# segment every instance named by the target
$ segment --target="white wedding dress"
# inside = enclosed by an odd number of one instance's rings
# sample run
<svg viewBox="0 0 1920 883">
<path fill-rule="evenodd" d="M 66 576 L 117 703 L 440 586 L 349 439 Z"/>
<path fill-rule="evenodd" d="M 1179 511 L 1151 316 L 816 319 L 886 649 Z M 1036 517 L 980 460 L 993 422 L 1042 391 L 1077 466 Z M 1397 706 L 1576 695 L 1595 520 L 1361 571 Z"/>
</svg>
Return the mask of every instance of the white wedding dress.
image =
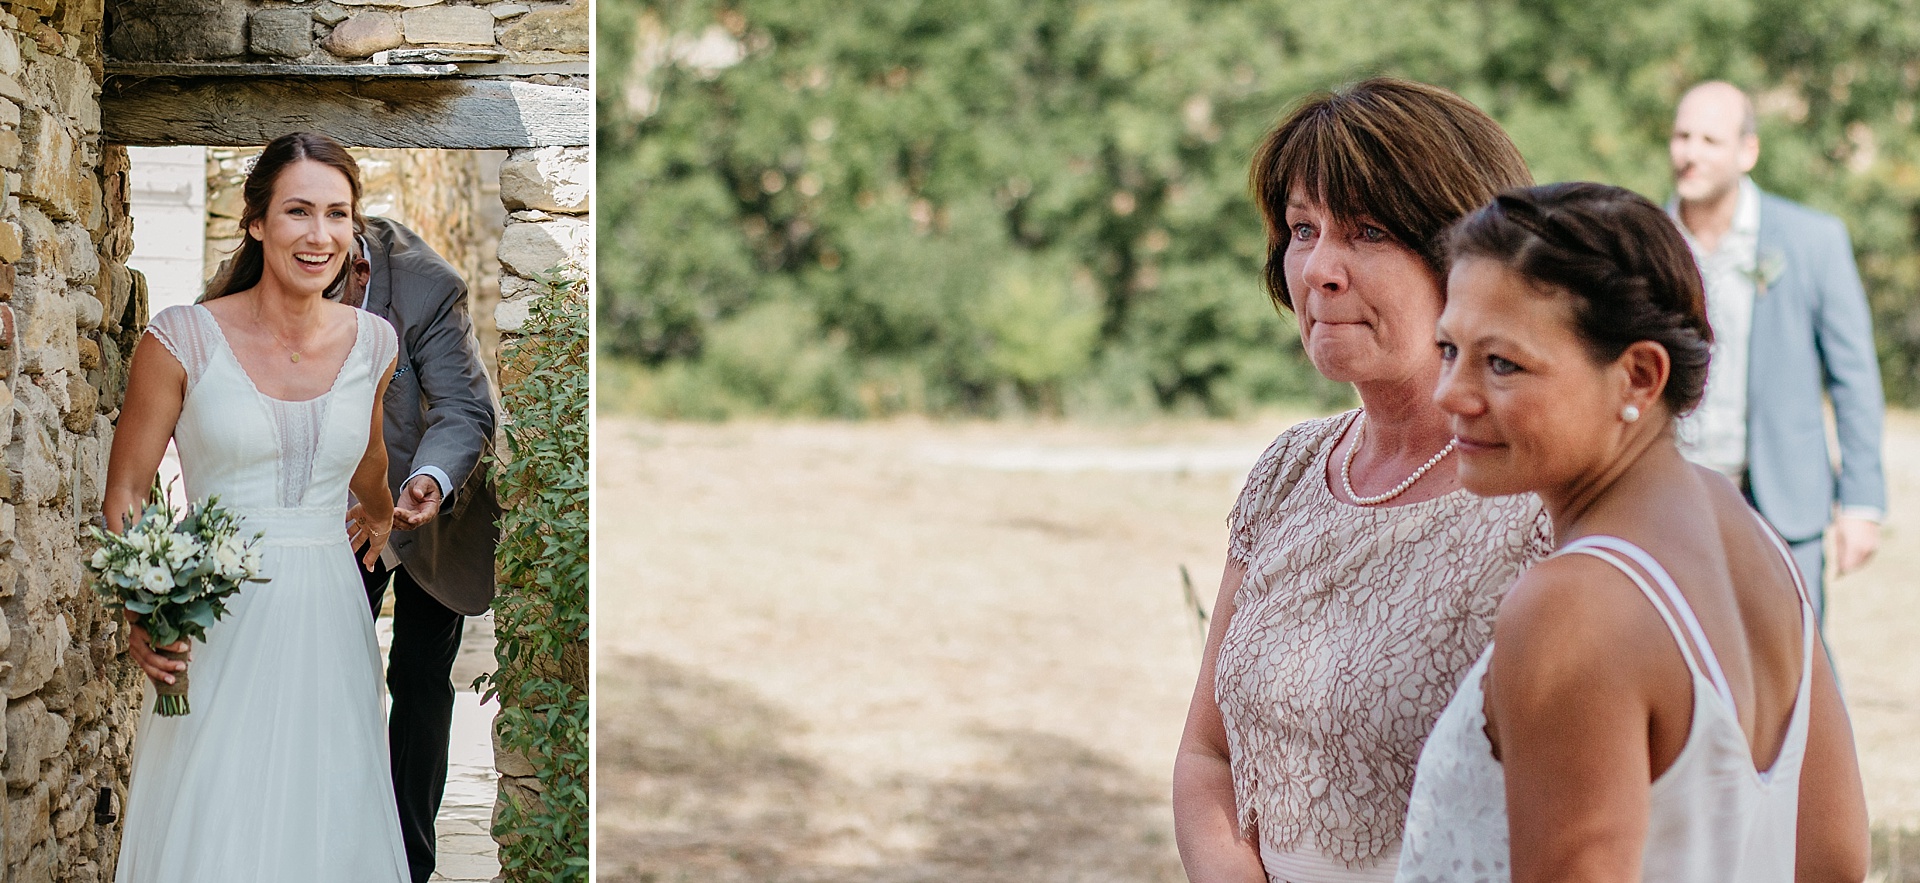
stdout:
<svg viewBox="0 0 1920 883">
<path fill-rule="evenodd" d="M 115 879 L 121 883 L 374 883 L 409 880 L 391 781 L 375 632 L 344 526 L 349 480 L 366 449 L 377 385 L 398 349 L 393 329 L 378 317 L 362 311 L 353 347 L 327 394 L 300 403 L 271 399 L 256 390 L 209 311 L 199 305 L 166 309 L 154 318 L 149 331 L 187 368 L 188 390 L 174 435 L 188 496 L 196 501 L 211 494 L 246 518 L 248 532 L 261 530 L 267 583 L 249 583 L 228 600 L 229 612 L 193 648 L 188 716 L 155 717 L 150 687 L 137 734 L 122 846 Z"/>
</svg>

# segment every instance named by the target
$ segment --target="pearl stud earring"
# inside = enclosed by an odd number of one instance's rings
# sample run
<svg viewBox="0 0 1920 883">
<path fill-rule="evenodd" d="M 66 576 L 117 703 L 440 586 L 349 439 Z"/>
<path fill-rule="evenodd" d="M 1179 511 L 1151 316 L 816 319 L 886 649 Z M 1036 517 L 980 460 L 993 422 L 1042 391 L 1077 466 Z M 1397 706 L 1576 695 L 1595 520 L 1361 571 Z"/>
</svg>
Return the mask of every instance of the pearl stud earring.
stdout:
<svg viewBox="0 0 1920 883">
<path fill-rule="evenodd" d="M 1635 406 L 1630 404 L 1623 407 L 1620 414 L 1622 420 L 1627 423 L 1632 423 L 1637 421 L 1641 414 L 1640 410 Z"/>
</svg>

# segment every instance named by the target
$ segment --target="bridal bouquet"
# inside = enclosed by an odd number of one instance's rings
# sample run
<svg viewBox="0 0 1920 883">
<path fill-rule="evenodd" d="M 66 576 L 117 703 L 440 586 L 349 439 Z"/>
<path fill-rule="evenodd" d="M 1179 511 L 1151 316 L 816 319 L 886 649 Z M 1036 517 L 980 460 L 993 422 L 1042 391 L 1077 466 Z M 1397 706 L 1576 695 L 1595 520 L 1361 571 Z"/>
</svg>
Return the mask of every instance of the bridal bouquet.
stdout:
<svg viewBox="0 0 1920 883">
<path fill-rule="evenodd" d="M 135 518 L 130 512 L 125 532 L 117 535 L 94 526 L 90 532 L 101 544 L 86 564 L 109 608 L 131 612 L 133 622 L 146 629 L 157 653 L 181 661 L 187 656 L 159 649 L 185 638 L 205 640 L 205 630 L 226 613 L 225 599 L 247 582 L 261 582 L 262 554 L 253 546 L 262 534 L 241 538 L 239 515 L 219 504 L 217 495 L 190 506 L 180 519 L 161 494 Z M 172 684 L 155 681 L 157 713 L 166 717 L 189 714 L 187 671 L 180 671 Z"/>
</svg>

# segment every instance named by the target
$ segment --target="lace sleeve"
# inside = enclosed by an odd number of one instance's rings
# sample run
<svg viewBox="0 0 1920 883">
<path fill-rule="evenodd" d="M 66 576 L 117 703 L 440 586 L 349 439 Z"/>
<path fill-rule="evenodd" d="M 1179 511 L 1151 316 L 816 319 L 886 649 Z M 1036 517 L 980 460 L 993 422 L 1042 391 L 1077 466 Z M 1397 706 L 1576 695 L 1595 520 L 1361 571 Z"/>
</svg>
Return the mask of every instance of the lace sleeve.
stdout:
<svg viewBox="0 0 1920 883">
<path fill-rule="evenodd" d="M 1340 432 L 1354 416 L 1350 413 L 1299 423 L 1280 435 L 1269 447 L 1249 473 L 1240 495 L 1229 516 L 1229 561 L 1251 564 L 1260 531 L 1275 507 L 1289 495 L 1316 455 L 1321 445 L 1339 437 Z"/>
<path fill-rule="evenodd" d="M 360 318 L 364 329 L 371 334 L 370 349 L 373 368 L 371 374 L 377 391 L 380 382 L 386 379 L 388 366 L 392 365 L 398 353 L 397 335 L 394 328 L 384 319 L 375 314 L 363 311 Z"/>
<path fill-rule="evenodd" d="M 196 306 L 172 306 L 164 309 L 151 320 L 147 329 L 148 335 L 166 348 L 186 370 L 189 392 L 205 372 L 213 350 L 216 329 L 208 326 L 213 319 L 203 308 Z"/>
</svg>

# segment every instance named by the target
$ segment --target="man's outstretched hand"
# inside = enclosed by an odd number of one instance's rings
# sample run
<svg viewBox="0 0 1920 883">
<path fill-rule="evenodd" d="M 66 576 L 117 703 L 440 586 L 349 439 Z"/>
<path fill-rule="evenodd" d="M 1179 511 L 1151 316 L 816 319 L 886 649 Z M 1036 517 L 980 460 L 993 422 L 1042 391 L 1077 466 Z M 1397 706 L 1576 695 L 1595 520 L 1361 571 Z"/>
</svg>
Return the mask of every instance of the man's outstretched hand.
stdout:
<svg viewBox="0 0 1920 883">
<path fill-rule="evenodd" d="M 437 515 L 443 500 L 443 495 L 436 480 L 431 476 L 423 474 L 416 476 L 407 482 L 395 504 L 394 527 L 405 530 L 415 529 L 432 521 Z"/>
</svg>

